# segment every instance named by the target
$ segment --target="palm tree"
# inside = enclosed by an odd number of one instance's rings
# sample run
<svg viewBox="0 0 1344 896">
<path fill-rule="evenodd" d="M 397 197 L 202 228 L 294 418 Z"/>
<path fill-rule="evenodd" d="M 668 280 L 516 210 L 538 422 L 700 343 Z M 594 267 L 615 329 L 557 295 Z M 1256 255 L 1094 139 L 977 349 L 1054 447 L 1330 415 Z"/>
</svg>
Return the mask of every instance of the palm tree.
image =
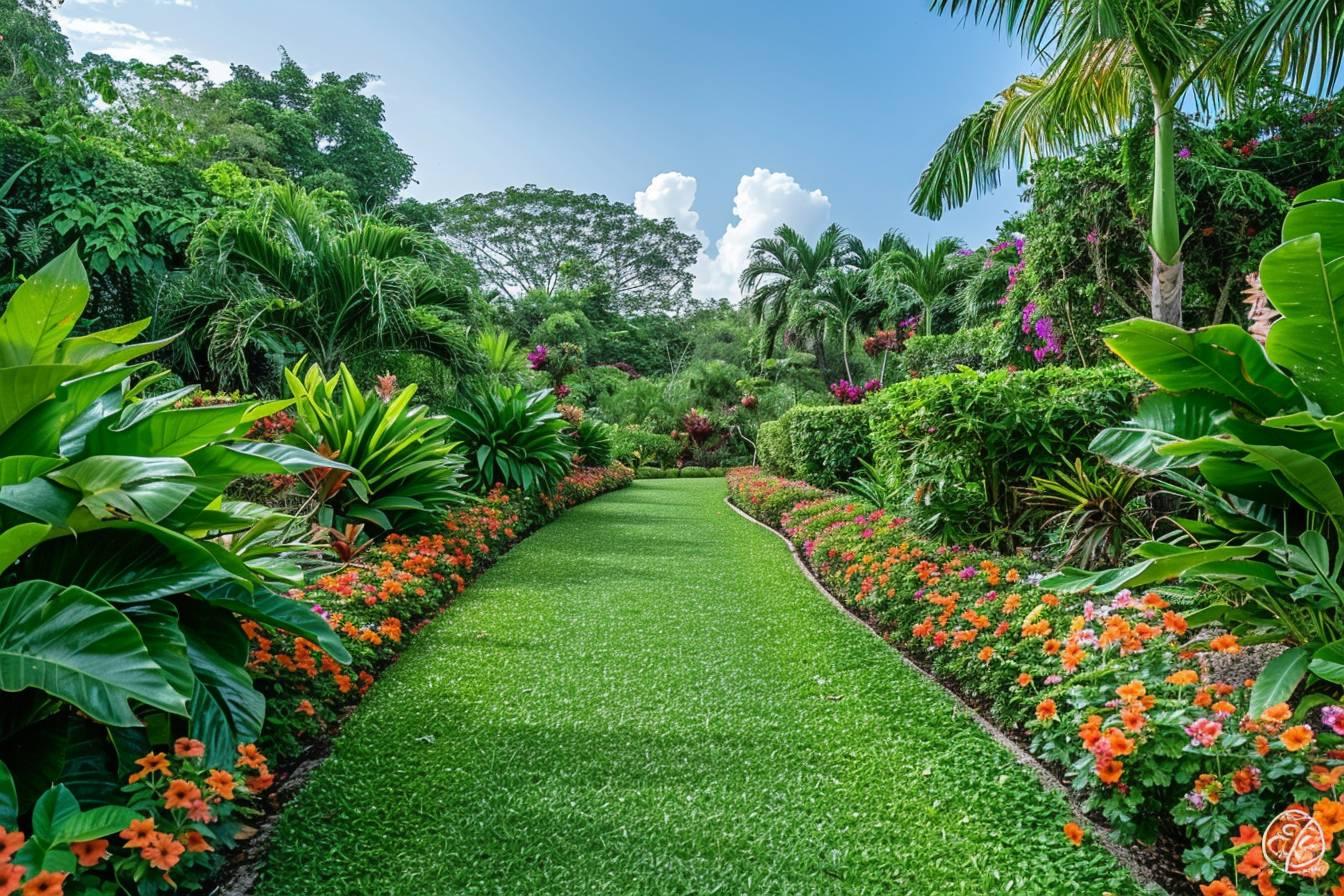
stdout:
<svg viewBox="0 0 1344 896">
<path fill-rule="evenodd" d="M 788 225 L 780 225 L 771 237 L 763 237 L 753 243 L 749 259 L 739 278 L 739 285 L 746 296 L 747 306 L 754 322 L 764 327 L 766 357 L 773 355 L 777 336 L 796 312 L 811 302 L 826 270 L 840 266 L 850 248 L 850 238 L 842 228 L 832 224 L 821 233 L 815 244 Z"/>
<path fill-rule="evenodd" d="M 960 123 L 934 155 L 913 193 L 912 206 L 918 212 L 936 218 L 947 208 L 961 205 L 974 193 L 995 188 L 1004 165 L 1022 167 L 1039 156 L 1066 153 L 1153 116 L 1154 142 L 1149 241 L 1152 258 L 1150 300 L 1152 317 L 1177 325 L 1181 322 L 1183 277 L 1175 168 L 1175 119 L 1182 107 L 1201 113 L 1239 104 L 1267 66 L 1280 61 L 1286 74 L 1302 82 L 1318 71 L 1323 82 L 1333 82 L 1344 53 L 1340 0 L 932 0 L 933 10 L 991 23 L 1045 63 L 1041 75 L 1019 77 L 1011 86 Z"/>
<path fill-rule="evenodd" d="M 887 296 L 889 305 L 894 305 L 899 298 L 920 306 L 924 336 L 932 334 L 935 308 L 954 293 L 968 276 L 967 265 L 959 264 L 957 254 L 963 247 L 961 241 L 951 237 L 943 237 L 931 247 L 921 251 L 903 239 L 898 246 L 882 256 L 868 273 L 872 289 L 879 294 Z"/>
<path fill-rule="evenodd" d="M 848 352 L 855 337 L 873 325 L 883 309 L 882 303 L 870 295 L 867 272 L 861 269 L 836 267 L 823 271 L 817 288 L 813 291 L 810 301 L 795 309 L 790 325 L 805 333 L 811 333 L 821 340 L 834 339 L 840 343 L 846 380 L 853 381 Z"/>
<path fill-rule="evenodd" d="M 252 206 L 209 220 L 196 231 L 189 253 L 194 267 L 170 300 L 169 318 L 202 354 L 223 385 L 248 386 L 250 365 L 260 355 L 305 354 L 326 371 L 376 351 L 391 349 L 415 351 L 441 359 L 460 374 L 477 368 L 479 357 L 466 324 L 473 300 L 471 284 L 463 282 L 459 260 L 438 240 L 407 227 L 392 224 L 379 217 L 330 209 L 296 186 L 280 185 L 263 190 Z M 195 358 L 184 358 L 190 367 L 196 367 Z"/>
</svg>

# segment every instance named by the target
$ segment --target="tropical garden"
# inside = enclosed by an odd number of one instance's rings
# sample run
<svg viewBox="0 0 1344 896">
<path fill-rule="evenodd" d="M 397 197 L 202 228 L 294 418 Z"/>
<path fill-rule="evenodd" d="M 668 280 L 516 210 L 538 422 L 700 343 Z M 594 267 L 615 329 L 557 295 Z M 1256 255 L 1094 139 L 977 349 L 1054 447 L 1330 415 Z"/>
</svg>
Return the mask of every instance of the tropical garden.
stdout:
<svg viewBox="0 0 1344 896">
<path fill-rule="evenodd" d="M 237 64 L 220 84 L 189 57 L 156 64 L 73 53 L 47 1 L 11 0 L 0 14 L 0 896 L 187 893 L 770 892 L 1344 894 L 1344 507 L 1344 9 L 1334 0 L 933 0 L 931 13 L 993 30 L 1026 48 L 1030 70 L 966 116 L 932 154 L 909 203 L 932 220 L 1016 176 L 1025 204 L 983 245 L 948 237 L 922 245 L 893 229 L 868 244 L 836 223 L 812 235 L 786 224 L 750 246 L 737 302 L 693 297 L 698 238 L 609 197 L 529 184 L 428 202 L 405 195 L 417 164 L 395 141 L 368 73 L 311 75 L 282 49 L 270 74 Z"/>
</svg>

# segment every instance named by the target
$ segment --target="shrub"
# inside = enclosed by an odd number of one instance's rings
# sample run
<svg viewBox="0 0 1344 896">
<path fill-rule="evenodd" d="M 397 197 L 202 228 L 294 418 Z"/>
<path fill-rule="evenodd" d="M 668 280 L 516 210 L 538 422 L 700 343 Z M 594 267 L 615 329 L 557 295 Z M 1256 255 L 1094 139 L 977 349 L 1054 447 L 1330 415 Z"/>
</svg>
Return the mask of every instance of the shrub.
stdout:
<svg viewBox="0 0 1344 896">
<path fill-rule="evenodd" d="M 726 469 L 722 467 L 712 467 L 708 469 L 708 476 L 715 478 L 720 478 L 724 477 L 726 473 Z"/>
<path fill-rule="evenodd" d="M 1017 492 L 1035 477 L 1049 475 L 1082 454 L 1096 432 L 1125 418 L 1133 405 L 1133 395 L 1142 388 L 1142 380 L 1124 366 L 1115 365 L 1093 368 L 1048 367 L 1030 371 L 961 372 L 893 384 L 866 405 L 872 417 L 872 442 L 876 463 L 892 470 L 906 483 L 916 516 L 926 516 L 954 540 L 996 536 L 1009 540 L 1022 509 Z"/>
<path fill-rule="evenodd" d="M 465 471 L 468 488 L 482 495 L 498 484 L 534 493 L 552 488 L 569 470 L 574 446 L 563 436 L 565 422 L 555 409 L 555 398 L 549 391 L 543 390 L 528 394 L 520 387 L 512 387 L 468 396 L 463 406 L 450 409 L 448 413 L 453 422 L 448 431 L 449 437 L 461 444 L 466 460 Z"/>
<path fill-rule="evenodd" d="M 680 444 L 668 435 L 651 432 L 634 424 L 615 428 L 612 433 L 614 458 L 633 467 L 637 470 L 646 465 L 667 467 L 674 464 L 681 450 Z"/>
<path fill-rule="evenodd" d="M 963 366 L 982 372 L 1004 367 L 1012 355 L 1011 341 L 1003 335 L 1002 328 L 996 329 L 990 325 L 963 329 L 953 333 L 912 337 L 905 345 L 901 361 L 909 377 L 925 377 L 954 372 Z"/>
<path fill-rule="evenodd" d="M 870 424 L 872 408 L 871 400 L 862 404 L 834 406 L 796 406 L 780 419 L 789 427 L 793 474 L 819 486 L 828 487 L 847 478 L 860 468 L 860 462 L 871 457 Z"/>
<path fill-rule="evenodd" d="M 574 444 L 576 463 L 580 460 L 584 466 L 604 467 L 612 462 L 614 454 L 614 442 L 612 434 L 614 427 L 597 421 L 582 419 L 569 434 Z"/>
<path fill-rule="evenodd" d="M 467 495 L 462 491 L 464 460 L 447 437 L 449 419 L 432 416 L 424 405 L 410 405 L 418 390 L 415 384 L 397 390 L 396 377 L 380 377 L 378 387 L 361 393 L 351 372 L 343 365 L 329 378 L 314 364 L 301 377 L 298 364 L 284 373 L 287 387 L 294 400 L 294 427 L 285 440 L 341 461 L 357 471 L 355 476 L 333 470 L 303 480 L 323 507 L 318 520 L 327 527 L 339 527 L 354 519 L 377 526 L 381 530 L 420 531 L 435 525 L 446 508 L 466 502 Z"/>
<path fill-rule="evenodd" d="M 708 478 L 710 475 L 708 468 L 698 466 L 689 465 L 681 468 L 679 478 Z"/>
<path fill-rule="evenodd" d="M 669 478 L 669 474 L 675 476 L 675 470 L 667 470 L 659 467 L 641 466 L 636 473 L 636 479 L 660 479 Z"/>
<path fill-rule="evenodd" d="M 790 477 L 795 475 L 791 437 L 791 433 L 786 421 L 781 418 L 761 424 L 758 430 L 757 443 L 757 459 L 763 469 L 775 475 Z"/>
</svg>

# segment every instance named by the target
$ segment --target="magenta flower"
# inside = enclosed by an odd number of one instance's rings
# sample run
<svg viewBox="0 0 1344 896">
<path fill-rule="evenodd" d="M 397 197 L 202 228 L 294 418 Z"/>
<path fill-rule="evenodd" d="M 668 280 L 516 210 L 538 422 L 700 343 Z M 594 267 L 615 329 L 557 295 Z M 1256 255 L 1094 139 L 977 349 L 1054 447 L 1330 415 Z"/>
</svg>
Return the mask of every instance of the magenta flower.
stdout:
<svg viewBox="0 0 1344 896">
<path fill-rule="evenodd" d="M 1191 151 L 1189 147 L 1182 147 L 1177 154 L 1178 158 L 1183 159 L 1189 159 L 1192 155 Z"/>
<path fill-rule="evenodd" d="M 538 344 L 533 351 L 527 355 L 527 359 L 533 370 L 540 370 L 544 368 L 548 357 L 548 349 L 546 345 L 542 344 Z"/>
</svg>

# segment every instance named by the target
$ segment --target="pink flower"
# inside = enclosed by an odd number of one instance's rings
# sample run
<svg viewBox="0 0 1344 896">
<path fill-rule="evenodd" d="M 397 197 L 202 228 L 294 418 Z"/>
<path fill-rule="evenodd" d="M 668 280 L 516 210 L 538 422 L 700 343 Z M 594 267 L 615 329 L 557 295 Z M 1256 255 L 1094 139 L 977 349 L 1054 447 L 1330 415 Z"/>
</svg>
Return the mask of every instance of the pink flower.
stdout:
<svg viewBox="0 0 1344 896">
<path fill-rule="evenodd" d="M 1185 731 L 1191 738 L 1192 746 L 1210 747 L 1216 742 L 1222 731 L 1223 727 L 1221 723 L 1212 719 L 1202 718 L 1185 727 Z"/>
</svg>

